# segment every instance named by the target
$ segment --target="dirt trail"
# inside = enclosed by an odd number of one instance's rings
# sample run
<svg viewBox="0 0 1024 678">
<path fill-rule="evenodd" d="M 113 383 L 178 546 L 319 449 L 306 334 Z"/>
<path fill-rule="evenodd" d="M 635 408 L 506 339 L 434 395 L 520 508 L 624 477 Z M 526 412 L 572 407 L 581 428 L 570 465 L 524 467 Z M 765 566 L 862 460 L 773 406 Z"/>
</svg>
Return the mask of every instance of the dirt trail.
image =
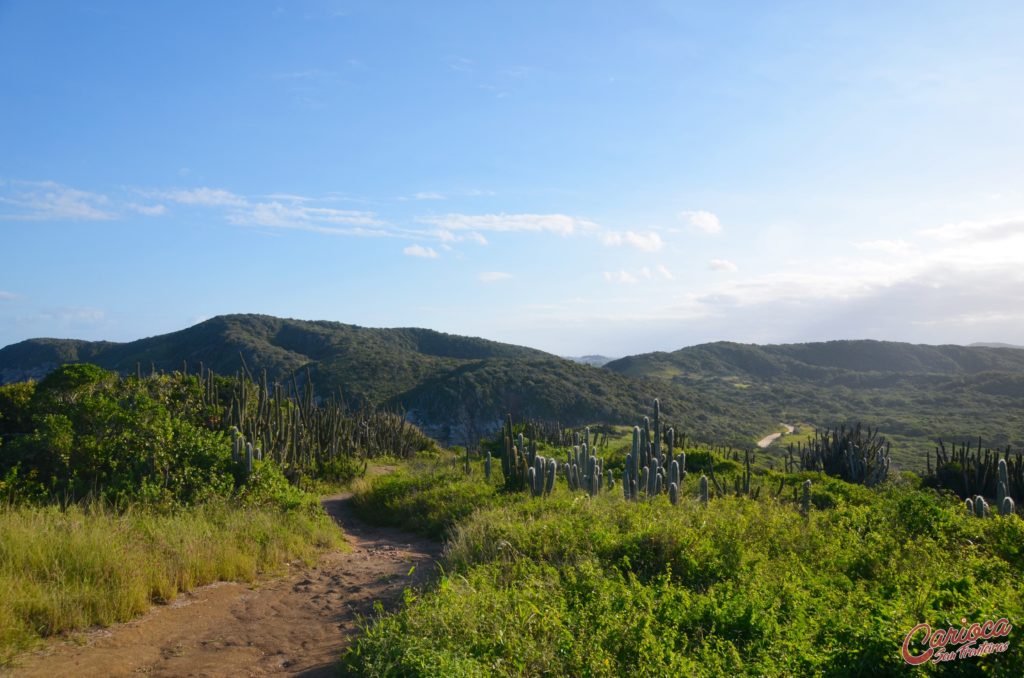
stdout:
<svg viewBox="0 0 1024 678">
<path fill-rule="evenodd" d="M 398 601 L 405 586 L 424 582 L 433 572 L 441 545 L 394 529 L 370 527 L 353 516 L 350 493 L 323 499 L 324 508 L 343 527 L 353 551 L 326 553 L 314 568 L 299 566 L 288 576 L 252 585 L 229 583 L 213 584 L 182 595 L 171 605 L 153 607 L 145 616 L 123 624 L 78 635 L 75 639 L 51 642 L 45 650 L 24 656 L 10 675 L 40 677 L 72 676 L 79 678 L 98 676 L 263 676 L 267 675 L 334 676 L 336 659 L 352 637 L 358 616 L 371 614 L 375 600 L 387 606 Z"/>
<path fill-rule="evenodd" d="M 761 439 L 757 444 L 759 448 L 766 448 L 770 445 L 784 433 L 781 432 L 777 432 Z M 786 428 L 785 434 L 790 434 L 794 432 L 794 426 L 782 423 L 779 424 Z"/>
</svg>

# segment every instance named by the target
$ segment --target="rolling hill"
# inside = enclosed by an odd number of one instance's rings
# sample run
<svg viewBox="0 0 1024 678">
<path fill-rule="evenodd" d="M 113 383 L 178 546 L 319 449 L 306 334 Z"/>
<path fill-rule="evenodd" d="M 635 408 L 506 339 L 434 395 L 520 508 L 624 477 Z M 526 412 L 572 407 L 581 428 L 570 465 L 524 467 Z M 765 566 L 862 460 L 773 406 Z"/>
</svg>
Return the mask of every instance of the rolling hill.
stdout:
<svg viewBox="0 0 1024 678">
<path fill-rule="evenodd" d="M 604 368 L 627 376 L 654 378 L 728 402 L 734 409 L 767 411 L 777 420 L 822 426 L 858 420 L 879 428 L 894 444 L 894 457 L 904 468 L 923 469 L 925 451 L 933 449 L 936 439 L 959 440 L 982 438 L 984 444 L 995 447 L 1024 445 L 1024 350 L 1014 348 L 946 345 L 936 346 L 863 340 L 762 346 L 722 342 L 699 345 L 674 351 L 636 355 L 609 362 Z"/>
<path fill-rule="evenodd" d="M 201 363 L 219 373 L 230 374 L 239 370 L 241 355 L 254 374 L 265 369 L 272 380 L 304 379 L 308 368 L 318 393 L 339 393 L 353 406 L 363 403 L 403 408 L 413 422 L 443 442 L 459 443 L 497 429 L 506 411 L 518 418 L 537 418 L 574 426 L 592 422 L 631 423 L 649 411 L 651 399 L 660 396 L 667 419 L 700 439 L 747 444 L 774 425 L 765 413 L 736 407 L 725 401 L 655 379 L 628 376 L 561 358 L 535 349 L 415 328 L 377 329 L 333 322 L 292 320 L 260 315 L 229 315 L 216 317 L 180 331 L 125 343 L 48 339 L 28 340 L 0 349 L 0 381 L 7 382 L 40 377 L 65 362 L 89 362 L 127 374 L 138 369 L 178 370 L 185 360 L 193 370 Z"/>
</svg>

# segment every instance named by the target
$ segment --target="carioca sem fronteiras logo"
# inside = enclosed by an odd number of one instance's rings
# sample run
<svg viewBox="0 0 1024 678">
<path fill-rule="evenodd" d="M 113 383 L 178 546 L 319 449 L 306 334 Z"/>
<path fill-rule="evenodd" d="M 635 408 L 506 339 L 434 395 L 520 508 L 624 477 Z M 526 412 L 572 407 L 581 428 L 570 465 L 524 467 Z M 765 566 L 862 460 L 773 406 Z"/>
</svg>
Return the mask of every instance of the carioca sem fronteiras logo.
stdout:
<svg viewBox="0 0 1024 678">
<path fill-rule="evenodd" d="M 929 661 L 937 663 L 1007 651 L 1009 645 L 1008 641 L 990 643 L 991 639 L 1004 638 L 1009 635 L 1013 627 L 1006 618 L 967 625 L 967 619 L 961 618 L 962 628 L 934 629 L 925 623 L 917 624 L 905 637 L 902 647 L 902 656 L 905 662 L 917 666 Z M 916 655 L 911 649 L 914 639 L 923 631 L 919 644 L 927 649 Z M 948 646 L 960 646 L 959 649 L 947 650 Z"/>
</svg>

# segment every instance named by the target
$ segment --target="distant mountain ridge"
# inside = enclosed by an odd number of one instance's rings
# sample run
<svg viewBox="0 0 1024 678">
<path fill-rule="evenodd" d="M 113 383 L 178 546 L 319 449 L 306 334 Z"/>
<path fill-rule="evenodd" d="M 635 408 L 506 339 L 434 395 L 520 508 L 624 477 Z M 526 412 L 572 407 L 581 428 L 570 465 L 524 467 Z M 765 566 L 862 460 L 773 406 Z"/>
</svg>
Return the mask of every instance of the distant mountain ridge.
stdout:
<svg viewBox="0 0 1024 678">
<path fill-rule="evenodd" d="M 219 373 L 232 374 L 240 368 L 240 355 L 255 374 L 265 369 L 272 380 L 304 379 L 308 369 L 318 394 L 339 393 L 351 404 L 403 407 L 412 421 L 443 442 L 463 442 L 494 431 L 507 411 L 517 418 L 556 420 L 569 427 L 593 422 L 632 423 L 649 411 L 652 399 L 659 396 L 667 418 L 705 439 L 744 441 L 773 425 L 762 413 L 737 410 L 729 404 L 655 380 L 625 376 L 565 359 L 531 348 L 416 328 L 377 329 L 335 322 L 294 320 L 262 315 L 239 314 L 215 317 L 180 331 L 124 343 L 47 339 L 31 339 L 0 349 L 0 382 L 39 378 L 63 362 L 89 362 L 124 373 L 150 369 L 175 370 L 186 361 L 193 370 L 201 363 Z"/>
<path fill-rule="evenodd" d="M 634 376 L 665 376 L 666 372 L 681 374 L 689 373 L 740 374 L 762 378 L 773 378 L 788 374 L 810 378 L 840 371 L 867 373 L 956 374 L 974 374 L 986 371 L 1005 371 L 1024 372 L 1024 352 L 1000 347 L 945 345 L 934 346 L 872 340 L 837 340 L 825 342 L 769 345 L 742 344 L 731 342 L 717 342 L 688 347 L 672 352 L 656 352 L 625 357 L 607 364 L 607 369 Z"/>
<path fill-rule="evenodd" d="M 192 370 L 201 362 L 221 374 L 232 374 L 239 369 L 241 355 L 254 373 L 266 370 L 271 379 L 304 381 L 308 370 L 318 394 L 340 393 L 348 403 L 403 408 L 411 420 L 444 443 L 472 441 L 495 430 L 507 411 L 517 419 L 534 418 L 575 426 L 597 422 L 631 424 L 650 411 L 652 398 L 660 397 L 665 418 L 699 440 L 747 445 L 774 429 L 779 421 L 825 426 L 839 421 L 864 420 L 899 442 L 906 467 L 923 467 L 923 454 L 939 436 L 945 439 L 985 436 L 987 445 L 1024 444 L 1024 350 L 1000 347 L 931 346 L 868 340 L 772 345 L 719 342 L 621 358 L 596 367 L 526 347 L 415 328 L 379 329 L 333 322 L 284 319 L 262 315 L 221 315 L 180 331 L 124 343 L 34 338 L 0 349 L 0 383 L 41 377 L 64 362 L 89 362 L 124 373 L 151 369 L 178 370 L 186 360 Z"/>
<path fill-rule="evenodd" d="M 983 438 L 988 447 L 1024 446 L 1024 350 L 1005 347 L 942 345 L 920 345 L 870 340 L 845 340 L 803 344 L 759 345 L 719 342 L 693 346 L 670 352 L 656 352 L 631 356 L 607 363 L 605 369 L 636 378 L 653 378 L 730 403 L 736 410 L 767 411 L 780 422 L 805 422 L 817 427 L 859 420 L 876 427 L 897 444 L 897 457 L 904 468 L 924 469 L 926 455 L 940 438 L 947 441 Z"/>
</svg>

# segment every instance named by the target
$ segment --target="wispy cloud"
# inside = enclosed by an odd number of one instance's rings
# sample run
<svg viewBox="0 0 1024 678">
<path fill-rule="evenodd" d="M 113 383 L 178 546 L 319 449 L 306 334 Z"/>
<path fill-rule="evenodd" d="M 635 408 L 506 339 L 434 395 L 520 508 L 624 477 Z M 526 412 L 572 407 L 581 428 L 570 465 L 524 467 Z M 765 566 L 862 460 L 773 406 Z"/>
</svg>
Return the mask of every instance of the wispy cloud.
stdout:
<svg viewBox="0 0 1024 678">
<path fill-rule="evenodd" d="M 434 259 L 438 257 L 438 253 L 432 248 L 423 246 L 418 244 L 414 244 L 406 247 L 402 250 L 405 255 L 416 257 Z"/>
<path fill-rule="evenodd" d="M 191 189 L 179 189 L 151 192 L 149 196 L 186 205 L 213 207 L 243 207 L 248 205 L 248 199 L 226 190 L 206 187 Z"/>
<path fill-rule="evenodd" d="M 716 271 L 735 272 L 738 270 L 737 265 L 731 261 L 723 259 L 712 259 L 709 263 L 709 268 Z"/>
<path fill-rule="evenodd" d="M 946 224 L 936 228 L 923 230 L 920 234 L 944 241 L 970 241 L 974 242 L 991 241 L 1024 234 L 1024 217 L 1014 217 L 1016 218 L 997 219 L 985 221 L 964 221 Z"/>
<path fill-rule="evenodd" d="M 620 269 L 619 271 L 609 272 L 611 271 L 605 271 L 603 275 L 606 281 L 622 284 L 634 284 L 638 282 L 638 279 L 632 274 L 625 270 Z"/>
<path fill-rule="evenodd" d="M 432 225 L 448 231 L 468 231 L 514 232 L 518 231 L 533 232 L 550 232 L 562 235 L 569 235 L 580 232 L 595 231 L 599 229 L 598 225 L 591 221 L 562 214 L 492 214 L 476 215 L 453 213 L 441 216 L 422 217 L 417 220 L 421 223 Z"/>
<path fill-rule="evenodd" d="M 602 234 L 601 239 L 604 245 L 613 246 L 628 245 L 647 252 L 654 252 L 659 250 L 663 247 L 664 243 L 661 237 L 658 233 L 653 231 L 643 234 L 632 231 L 619 232 L 615 231 L 609 231 Z"/>
<path fill-rule="evenodd" d="M 76 189 L 51 181 L 12 181 L 0 186 L 0 220 L 13 221 L 99 221 L 116 219 L 118 215 L 111 209 L 111 199 L 105 195 Z"/>
<path fill-rule="evenodd" d="M 106 314 L 103 310 L 89 307 L 79 308 L 71 308 L 66 307 L 42 311 L 32 318 L 32 320 L 57 321 L 64 323 L 70 323 L 93 324 L 101 322 L 106 318 Z"/>
<path fill-rule="evenodd" d="M 9 301 L 18 298 L 16 294 L 6 291 L 0 290 L 0 301 Z"/>
<path fill-rule="evenodd" d="M 680 216 L 693 227 L 707 234 L 716 234 L 722 231 L 722 227 L 719 218 L 713 213 L 707 211 L 700 210 L 683 212 Z"/>
<path fill-rule="evenodd" d="M 228 222 L 236 225 L 301 230 L 325 234 L 367 237 L 385 237 L 393 234 L 381 228 L 385 224 L 372 212 L 340 209 L 312 205 L 314 199 L 304 196 L 288 194 L 271 194 L 262 199 L 254 200 L 224 189 L 203 187 L 199 188 L 152 192 L 148 195 L 189 207 L 221 208 L 225 210 L 225 217 Z"/>
<path fill-rule="evenodd" d="M 485 245 L 489 243 L 484 236 L 478 232 L 472 231 L 461 233 L 454 233 L 446 229 L 438 229 L 428 233 L 444 243 L 468 241 L 474 242 L 481 245 Z"/>
<path fill-rule="evenodd" d="M 431 191 L 423 191 L 415 193 L 414 197 L 417 200 L 445 200 L 445 195 L 437 192 Z"/>
<path fill-rule="evenodd" d="M 511 273 L 496 271 L 490 272 L 483 272 L 479 274 L 478 278 L 481 282 L 488 283 L 493 283 L 509 279 L 513 277 Z"/>
<path fill-rule="evenodd" d="M 146 216 L 160 216 L 166 213 L 166 206 L 162 204 L 146 205 L 135 203 L 129 203 L 124 206 L 129 210 Z"/>
</svg>

